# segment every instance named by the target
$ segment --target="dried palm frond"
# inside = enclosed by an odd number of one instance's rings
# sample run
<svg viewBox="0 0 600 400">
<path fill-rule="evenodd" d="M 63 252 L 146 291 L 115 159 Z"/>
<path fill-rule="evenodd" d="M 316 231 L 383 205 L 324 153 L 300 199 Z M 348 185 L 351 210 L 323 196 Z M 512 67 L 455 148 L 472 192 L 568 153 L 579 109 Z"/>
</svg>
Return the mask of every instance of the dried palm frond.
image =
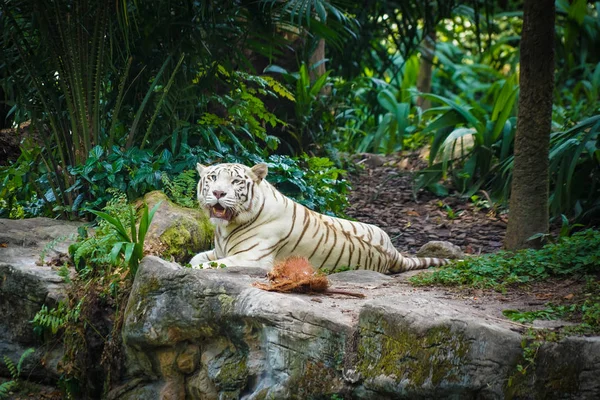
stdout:
<svg viewBox="0 0 600 400">
<path fill-rule="evenodd" d="M 256 282 L 252 285 L 262 290 L 288 293 L 290 292 L 303 293 L 341 294 L 356 297 L 366 297 L 362 294 L 343 291 L 329 290 L 329 281 L 326 275 L 319 271 L 317 272 L 306 257 L 292 256 L 275 265 L 272 271 L 267 274 L 268 284 Z"/>
</svg>

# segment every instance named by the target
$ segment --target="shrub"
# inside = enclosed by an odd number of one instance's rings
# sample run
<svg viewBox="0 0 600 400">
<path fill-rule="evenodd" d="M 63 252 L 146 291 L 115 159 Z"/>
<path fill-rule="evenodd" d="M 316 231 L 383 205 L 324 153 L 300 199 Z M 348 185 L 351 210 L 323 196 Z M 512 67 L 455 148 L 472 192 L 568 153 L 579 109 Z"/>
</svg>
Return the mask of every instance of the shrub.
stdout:
<svg viewBox="0 0 600 400">
<path fill-rule="evenodd" d="M 421 286 L 426 285 L 463 285 L 477 287 L 488 287 L 500 289 L 506 285 L 523 283 L 555 277 L 576 274 L 590 274 L 600 272 L 600 231 L 592 230 L 585 230 L 574 234 L 570 237 L 560 238 L 558 242 L 545 245 L 541 250 L 526 249 L 514 253 L 502 252 L 465 260 L 447 265 L 434 272 L 425 272 L 411 278 L 411 283 Z"/>
</svg>

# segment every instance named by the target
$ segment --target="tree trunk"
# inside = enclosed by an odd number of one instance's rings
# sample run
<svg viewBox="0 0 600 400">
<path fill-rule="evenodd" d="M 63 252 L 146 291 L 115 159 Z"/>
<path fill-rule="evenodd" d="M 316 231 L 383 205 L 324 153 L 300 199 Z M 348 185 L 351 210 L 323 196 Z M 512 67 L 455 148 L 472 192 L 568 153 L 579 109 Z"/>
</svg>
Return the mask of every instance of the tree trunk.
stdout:
<svg viewBox="0 0 600 400">
<path fill-rule="evenodd" d="M 325 60 L 325 43 L 324 39 L 320 39 L 315 50 L 310 58 L 308 67 L 312 67 L 315 63 L 321 62 L 321 64 L 315 68 L 310 70 L 310 75 L 312 81 L 317 79 L 326 72 L 326 67 L 325 63 L 320 61 Z"/>
<path fill-rule="evenodd" d="M 321 61 L 325 59 L 325 39 L 320 39 L 316 48 L 310 58 L 308 67 L 310 68 L 310 75 L 311 81 L 314 81 L 324 74 L 325 74 L 326 70 L 326 63 Z M 320 94 L 328 96 L 331 94 L 332 89 L 330 85 L 326 85 L 321 89 Z M 316 68 L 312 69 L 311 67 L 318 62 L 322 62 Z"/>
<path fill-rule="evenodd" d="M 432 79 L 433 59 L 435 54 L 436 42 L 436 34 L 435 30 L 432 30 L 423 41 L 422 46 L 421 56 L 418 79 L 417 80 L 417 88 L 419 92 L 426 93 L 431 93 Z M 424 112 L 432 106 L 430 100 L 422 97 L 417 97 L 417 105 L 421 107 Z"/>
<path fill-rule="evenodd" d="M 515 142 L 515 154 L 509 213 L 509 219 L 505 243 L 505 247 L 511 250 L 529 247 L 538 247 L 541 241 L 526 241 L 534 234 L 548 232 L 549 224 L 548 198 L 549 194 L 549 142 L 551 127 L 553 90 L 554 84 L 554 29 L 555 7 L 554 0 L 524 0 L 523 28 L 520 49 L 520 91 L 518 107 L 518 118 Z"/>
</svg>

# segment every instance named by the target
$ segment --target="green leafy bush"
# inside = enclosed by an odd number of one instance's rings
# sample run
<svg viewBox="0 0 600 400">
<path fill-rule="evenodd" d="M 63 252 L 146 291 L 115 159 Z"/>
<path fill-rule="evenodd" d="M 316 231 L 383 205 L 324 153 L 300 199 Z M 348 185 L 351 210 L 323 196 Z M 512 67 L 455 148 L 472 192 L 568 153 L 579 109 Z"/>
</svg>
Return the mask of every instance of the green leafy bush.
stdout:
<svg viewBox="0 0 600 400">
<path fill-rule="evenodd" d="M 294 143 L 287 143 L 294 154 L 300 154 L 310 149 L 315 149 L 327 142 L 327 130 L 326 125 L 331 122 L 331 116 L 329 112 L 329 97 L 322 92 L 330 83 L 329 75 L 333 71 L 329 70 L 312 81 L 309 70 L 315 66 L 310 67 L 305 63 L 301 63 L 298 72 L 291 73 L 278 65 L 271 65 L 266 68 L 265 72 L 277 73 L 281 75 L 288 85 L 295 88 L 294 92 L 281 96 L 294 102 L 294 114 L 287 117 L 294 121 L 287 132 L 293 139 Z"/>
<path fill-rule="evenodd" d="M 267 179 L 283 193 L 309 208 L 313 210 L 331 215 L 344 216 L 344 211 L 348 204 L 347 196 L 350 186 L 348 182 L 342 178 L 345 171 L 336 167 L 332 161 L 327 158 L 305 156 L 299 159 L 295 159 L 279 156 L 272 156 L 268 158 L 269 174 Z"/>
<path fill-rule="evenodd" d="M 84 227 L 80 228 L 79 237 L 76 243 L 72 244 L 69 248 L 69 252 L 74 262 L 78 275 L 84 279 L 90 279 L 95 276 L 109 275 L 112 270 L 116 268 L 111 257 L 111 251 L 115 245 L 119 241 L 119 237 L 117 233 L 108 221 L 99 218 L 98 225 L 92 235 L 88 235 L 88 230 Z M 105 204 L 103 210 L 122 221 L 128 220 L 128 203 L 127 196 L 123 193 L 114 189 L 109 189 L 107 194 L 113 197 Z"/>
<path fill-rule="evenodd" d="M 16 162 L 6 167 L 0 167 L 0 218 L 10 218 L 17 219 L 41 214 L 44 205 L 43 192 L 40 183 L 33 177 L 37 177 L 39 155 L 40 149 L 31 142 L 27 141 L 21 148 L 21 154 Z"/>
<path fill-rule="evenodd" d="M 424 143 L 424 137 L 421 133 L 422 125 L 422 109 L 416 105 L 416 86 L 420 63 L 419 58 L 415 55 L 405 60 L 400 57 L 396 60 L 400 68 L 397 74 L 402 78 L 397 82 L 392 82 L 393 78 L 360 77 L 349 81 L 338 79 L 334 81 L 333 91 L 336 127 L 334 133 L 336 143 L 341 150 L 351 152 L 367 152 L 389 154 L 408 148 L 413 149 Z"/>
<path fill-rule="evenodd" d="M 600 220 L 600 113 L 582 121 L 568 130 L 552 133 L 550 140 L 550 158 L 551 184 L 550 211 L 552 215 L 568 214 L 574 217 L 579 218 L 587 222 Z"/>
<path fill-rule="evenodd" d="M 169 178 L 167 175 L 163 175 L 162 180 L 165 193 L 176 203 L 184 207 L 193 208 L 197 206 L 197 195 L 196 190 L 198 182 L 198 174 L 196 170 L 187 170 L 178 175 L 173 178 Z"/>
<path fill-rule="evenodd" d="M 425 272 L 411 278 L 411 283 L 421 286 L 426 285 L 463 285 L 483 288 L 487 287 L 499 289 L 507 285 L 523 283 L 555 277 L 576 274 L 592 274 L 600 271 L 600 231 L 592 230 L 585 230 L 574 234 L 570 237 L 563 237 L 557 243 L 547 244 L 540 250 L 526 249 L 514 253 L 502 252 L 465 260 L 447 265 L 434 272 Z"/>
</svg>

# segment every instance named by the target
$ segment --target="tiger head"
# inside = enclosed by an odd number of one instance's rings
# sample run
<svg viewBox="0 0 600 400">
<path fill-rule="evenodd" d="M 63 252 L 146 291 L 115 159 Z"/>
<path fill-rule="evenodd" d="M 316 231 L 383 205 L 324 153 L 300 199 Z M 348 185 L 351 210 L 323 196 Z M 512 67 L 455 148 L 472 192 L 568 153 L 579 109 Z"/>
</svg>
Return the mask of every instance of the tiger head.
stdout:
<svg viewBox="0 0 600 400">
<path fill-rule="evenodd" d="M 268 168 L 266 164 L 258 164 L 250 168 L 240 164 L 219 164 L 211 166 L 205 166 L 198 163 L 197 168 L 200 178 L 197 188 L 197 194 L 200 205 L 208 210 L 212 222 L 225 225 L 230 223 L 241 224 L 251 219 L 261 198 L 261 191 L 256 189 L 267 174 Z"/>
</svg>

